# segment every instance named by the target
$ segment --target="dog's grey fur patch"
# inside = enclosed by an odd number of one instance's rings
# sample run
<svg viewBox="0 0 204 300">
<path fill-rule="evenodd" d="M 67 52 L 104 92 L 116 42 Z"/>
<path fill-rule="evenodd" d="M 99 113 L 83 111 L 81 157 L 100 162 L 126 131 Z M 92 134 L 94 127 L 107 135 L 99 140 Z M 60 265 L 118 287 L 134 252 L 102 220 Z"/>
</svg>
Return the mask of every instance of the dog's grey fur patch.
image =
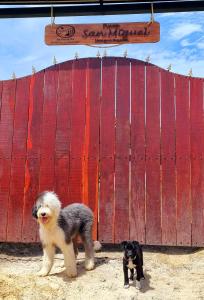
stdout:
<svg viewBox="0 0 204 300">
<path fill-rule="evenodd" d="M 66 242 L 69 243 L 73 237 L 77 235 L 78 234 L 81 236 L 82 240 L 85 238 L 91 239 L 91 235 L 90 237 L 93 221 L 93 214 L 91 210 L 86 206 L 82 204 L 76 203 L 69 205 L 61 210 L 58 219 L 58 224 L 63 230 L 65 234 Z"/>
</svg>

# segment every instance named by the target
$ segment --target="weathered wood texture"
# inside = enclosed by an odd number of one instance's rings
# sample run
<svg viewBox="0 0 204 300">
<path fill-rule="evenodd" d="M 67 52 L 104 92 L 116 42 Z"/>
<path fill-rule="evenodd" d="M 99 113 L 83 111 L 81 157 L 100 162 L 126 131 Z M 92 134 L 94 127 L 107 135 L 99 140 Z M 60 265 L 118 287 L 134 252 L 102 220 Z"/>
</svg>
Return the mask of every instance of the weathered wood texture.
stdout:
<svg viewBox="0 0 204 300">
<path fill-rule="evenodd" d="M 195 246 L 204 246 L 204 164 L 204 144 L 203 140 L 204 128 L 203 100 L 204 102 L 204 79 L 187 77 L 169 72 L 150 64 L 133 59 L 104 57 L 74 60 L 55 65 L 33 75 L 14 80 L 0 81 L 0 241 L 33 242 L 38 240 L 37 225 L 31 216 L 31 210 L 37 194 L 44 190 L 55 190 L 64 205 L 74 202 L 84 203 L 93 209 L 94 217 L 93 237 L 105 243 L 119 243 L 123 240 L 133 239 L 145 244 Z"/>
</svg>

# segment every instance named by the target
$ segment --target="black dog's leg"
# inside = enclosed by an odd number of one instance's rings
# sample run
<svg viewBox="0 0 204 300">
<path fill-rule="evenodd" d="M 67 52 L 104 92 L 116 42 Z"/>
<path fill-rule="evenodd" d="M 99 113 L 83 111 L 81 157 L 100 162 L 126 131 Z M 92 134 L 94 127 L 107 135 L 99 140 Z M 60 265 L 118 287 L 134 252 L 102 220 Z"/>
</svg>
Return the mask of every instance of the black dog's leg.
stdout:
<svg viewBox="0 0 204 300">
<path fill-rule="evenodd" d="M 132 269 L 130 269 L 131 275 L 130 276 L 130 280 L 133 281 L 134 275 L 134 268 Z"/>
<path fill-rule="evenodd" d="M 124 279 L 124 287 L 127 288 L 129 287 L 129 283 L 128 272 L 128 266 L 127 268 L 126 263 L 127 262 L 123 261 L 123 265 Z"/>
<path fill-rule="evenodd" d="M 144 280 L 145 278 L 143 271 L 143 267 L 141 265 L 141 275 L 143 276 L 140 278 Z"/>
<path fill-rule="evenodd" d="M 143 277 L 144 279 L 143 269 L 141 265 L 137 265 L 136 268 L 136 274 L 137 272 L 136 281 L 136 288 L 141 289 L 141 285 L 140 281 Z"/>
</svg>

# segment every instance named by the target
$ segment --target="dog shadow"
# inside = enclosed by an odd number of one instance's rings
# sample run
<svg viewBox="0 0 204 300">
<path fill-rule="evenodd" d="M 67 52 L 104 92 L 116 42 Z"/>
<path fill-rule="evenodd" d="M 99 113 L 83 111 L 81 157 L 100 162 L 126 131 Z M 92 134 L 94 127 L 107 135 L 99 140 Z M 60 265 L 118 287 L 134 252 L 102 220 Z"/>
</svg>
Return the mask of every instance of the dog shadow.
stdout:
<svg viewBox="0 0 204 300">
<path fill-rule="evenodd" d="M 143 252 L 150 253 L 159 253 L 171 255 L 182 255 L 198 253 L 204 249 L 202 247 L 198 247 L 180 246 L 162 246 L 156 245 L 152 246 L 148 245 L 143 245 L 142 248 L 143 248 Z"/>
<path fill-rule="evenodd" d="M 147 291 L 154 290 L 154 289 L 151 285 L 151 276 L 148 274 L 147 273 L 145 270 L 144 273 L 145 279 L 143 280 L 141 280 L 141 287 L 140 292 L 142 293 L 146 293 Z"/>
<path fill-rule="evenodd" d="M 0 242 L 0 253 L 4 255 L 10 256 L 21 257 L 35 257 L 42 256 L 42 248 L 41 243 L 28 243 L 30 244 L 24 243 L 5 242 Z"/>
<path fill-rule="evenodd" d="M 87 271 L 85 268 L 85 260 L 83 259 L 77 259 L 77 277 L 73 278 L 68 277 L 66 273 L 65 269 L 63 266 L 63 270 L 58 272 L 54 272 L 49 275 L 52 276 L 56 276 L 60 278 L 62 278 L 63 281 L 67 282 L 71 282 L 76 280 L 77 278 L 82 277 L 88 272 L 92 272 L 96 270 L 97 268 L 98 267 L 103 264 L 108 264 L 108 263 L 110 259 L 108 257 L 104 257 L 96 258 L 95 256 L 95 267 L 93 270 Z"/>
<path fill-rule="evenodd" d="M 152 286 L 151 288 L 150 281 L 151 276 L 145 272 L 144 273 L 145 279 L 143 279 L 139 282 L 141 282 L 141 289 L 139 290 L 141 294 L 142 293 L 146 293 L 147 291 L 154 290 L 154 289 Z M 132 283 L 130 283 L 130 287 L 131 286 L 135 287 L 136 285 L 136 276 L 134 276 L 134 279 Z"/>
</svg>

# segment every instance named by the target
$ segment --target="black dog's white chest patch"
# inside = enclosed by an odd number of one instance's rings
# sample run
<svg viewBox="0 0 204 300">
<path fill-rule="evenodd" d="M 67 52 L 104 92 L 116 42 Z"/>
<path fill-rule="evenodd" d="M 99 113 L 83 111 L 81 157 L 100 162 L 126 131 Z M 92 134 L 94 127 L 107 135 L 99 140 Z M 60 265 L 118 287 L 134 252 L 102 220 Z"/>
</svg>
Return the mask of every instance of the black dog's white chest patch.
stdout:
<svg viewBox="0 0 204 300">
<path fill-rule="evenodd" d="M 130 269 L 134 269 L 136 266 L 136 264 L 134 264 L 132 259 L 129 259 L 128 262 L 127 267 Z"/>
</svg>

